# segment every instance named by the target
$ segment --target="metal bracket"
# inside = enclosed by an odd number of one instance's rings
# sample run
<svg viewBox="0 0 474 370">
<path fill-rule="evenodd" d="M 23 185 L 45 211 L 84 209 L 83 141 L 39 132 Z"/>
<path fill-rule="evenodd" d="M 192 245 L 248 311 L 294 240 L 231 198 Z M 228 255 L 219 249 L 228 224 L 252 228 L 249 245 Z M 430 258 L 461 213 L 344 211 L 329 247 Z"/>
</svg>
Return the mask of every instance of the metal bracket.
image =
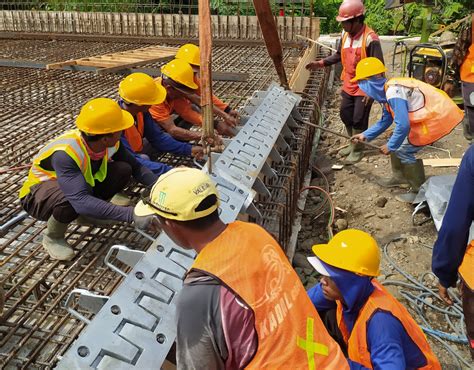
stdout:
<svg viewBox="0 0 474 370">
<path fill-rule="evenodd" d="M 109 299 L 109 296 L 104 296 L 93 293 L 85 289 L 76 288 L 70 292 L 68 296 L 64 305 L 65 309 L 72 315 L 78 319 L 86 323 L 86 324 L 90 324 L 91 321 L 71 307 L 75 297 L 79 298 L 78 299 L 77 304 L 88 311 L 95 314 L 100 311 L 100 310 Z"/>
<path fill-rule="evenodd" d="M 112 263 L 110 260 L 116 250 L 117 253 L 115 258 L 133 268 L 141 259 L 146 253 L 142 251 L 133 250 L 125 246 L 121 245 L 113 245 L 109 250 L 107 254 L 104 259 L 104 263 L 112 270 L 116 272 L 125 277 L 128 275 Z"/>
</svg>

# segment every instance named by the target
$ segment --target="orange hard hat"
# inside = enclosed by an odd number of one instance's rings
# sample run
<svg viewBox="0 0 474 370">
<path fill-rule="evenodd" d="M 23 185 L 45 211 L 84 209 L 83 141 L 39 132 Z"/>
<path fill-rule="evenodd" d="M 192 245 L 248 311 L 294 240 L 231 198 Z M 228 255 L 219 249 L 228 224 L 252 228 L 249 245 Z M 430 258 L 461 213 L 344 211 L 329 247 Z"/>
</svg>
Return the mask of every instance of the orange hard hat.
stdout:
<svg viewBox="0 0 474 370">
<path fill-rule="evenodd" d="M 364 6 L 361 0 L 345 0 L 340 6 L 338 15 L 336 18 L 337 21 L 340 22 L 346 21 L 354 18 L 364 14 L 365 10 Z"/>
</svg>

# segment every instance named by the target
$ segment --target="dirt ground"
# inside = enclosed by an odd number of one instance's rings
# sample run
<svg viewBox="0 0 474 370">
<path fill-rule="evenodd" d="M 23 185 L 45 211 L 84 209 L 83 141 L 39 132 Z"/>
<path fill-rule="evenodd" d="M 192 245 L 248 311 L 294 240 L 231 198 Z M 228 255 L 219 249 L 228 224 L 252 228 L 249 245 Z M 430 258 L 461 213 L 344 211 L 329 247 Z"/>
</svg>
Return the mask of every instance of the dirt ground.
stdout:
<svg viewBox="0 0 474 370">
<path fill-rule="evenodd" d="M 331 165 L 343 163 L 337 152 L 346 143 L 345 139 L 323 133 L 316 152 L 315 165 L 328 177 L 330 193 L 336 208 L 333 227 L 334 233 L 345 228 L 357 228 L 372 234 L 377 240 L 382 250 L 386 243 L 395 238 L 401 239 L 389 245 L 388 255 L 393 262 L 389 261 L 383 253 L 382 274 L 379 280 L 386 283 L 389 290 L 409 308 L 419 324 L 423 324 L 423 318 L 435 329 L 457 335 L 449 326 L 445 315 L 424 305 L 421 309 L 423 313 L 422 317 L 415 312 L 414 305 L 405 300 L 406 294 L 420 294 L 420 290 L 400 286 L 399 282 L 409 282 L 405 276 L 394 268 L 394 264 L 427 287 L 436 290 L 436 280 L 431 273 L 431 248 L 438 235 L 432 220 L 415 227 L 412 222 L 413 205 L 399 202 L 394 198 L 402 189 L 385 189 L 376 184 L 376 179 L 391 175 L 389 156 L 385 156 L 374 150 L 367 151 L 361 162 L 352 166 L 346 166 L 341 170 L 332 170 Z M 329 216 L 327 204 L 323 214 L 316 209 L 321 205 L 322 198 L 316 190 L 309 194 L 306 209 L 309 214 L 303 217 L 294 264 L 298 273 L 308 288 L 314 285 L 318 280 L 317 274 L 307 265 L 304 256 L 310 255 L 312 244 L 328 242 L 327 224 Z M 432 147 L 426 147 L 418 154 L 418 158 L 460 158 L 469 145 L 462 135 L 462 128 L 460 124 L 451 134 L 435 143 Z M 470 359 L 466 346 L 447 341 L 448 349 L 430 336 L 430 343 L 443 365 L 443 369 L 469 369 Z M 339 116 L 340 92 L 340 84 L 336 83 L 326 100 L 325 113 L 325 121 L 329 128 L 344 133 L 344 127 Z M 436 175 L 456 173 L 458 167 L 447 167 L 441 168 L 425 167 L 427 177 Z M 441 308 L 446 308 L 442 302 L 429 292 L 424 299 L 426 303 Z M 381 115 L 381 106 L 374 104 L 371 112 L 370 125 L 375 123 Z M 314 170 L 312 185 L 324 186 L 324 181 Z M 449 348 L 459 353 L 466 363 L 459 363 L 449 352 Z M 385 143 L 390 134 L 385 133 L 373 142 L 378 145 Z M 461 322 L 457 319 L 455 326 L 460 328 Z M 419 215 L 416 220 L 424 219 L 424 215 Z"/>
</svg>

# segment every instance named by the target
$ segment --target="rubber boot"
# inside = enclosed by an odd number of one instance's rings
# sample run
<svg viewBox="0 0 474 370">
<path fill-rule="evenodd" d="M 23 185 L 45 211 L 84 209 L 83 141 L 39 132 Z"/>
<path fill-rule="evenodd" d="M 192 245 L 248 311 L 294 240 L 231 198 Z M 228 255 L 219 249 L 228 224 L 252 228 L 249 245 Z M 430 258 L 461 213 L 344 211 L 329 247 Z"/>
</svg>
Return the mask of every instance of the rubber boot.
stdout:
<svg viewBox="0 0 474 370">
<path fill-rule="evenodd" d="M 339 155 L 343 157 L 347 157 L 352 151 L 353 147 L 353 143 L 350 141 L 349 140 L 349 145 L 338 152 Z M 353 131 L 352 127 L 348 126 L 344 126 L 346 127 L 346 131 L 348 135 L 348 136 L 352 137 L 353 135 Z"/>
<path fill-rule="evenodd" d="M 355 143 L 357 144 L 352 144 L 352 149 L 350 153 L 343 162 L 345 164 L 349 165 L 357 163 L 363 158 L 364 152 L 363 154 L 364 144 L 360 143 Z M 356 135 L 361 133 L 364 131 L 360 130 L 354 129 L 352 131 L 352 135 Z"/>
<path fill-rule="evenodd" d="M 386 188 L 397 187 L 408 187 L 409 184 L 403 173 L 402 168 L 402 164 L 399 158 L 394 154 L 396 153 L 391 153 L 390 156 L 391 164 L 392 176 L 388 178 L 383 178 L 377 181 L 378 185 Z"/>
<path fill-rule="evenodd" d="M 131 205 L 131 200 L 128 196 L 123 193 L 118 193 L 114 195 L 110 200 L 111 203 L 118 206 L 122 206 L 126 207 Z"/>
<path fill-rule="evenodd" d="M 413 203 L 414 200 L 421 186 L 426 180 L 425 175 L 423 163 L 421 159 L 417 159 L 416 163 L 412 164 L 402 164 L 402 168 L 403 174 L 408 181 L 411 188 L 409 193 L 407 193 L 396 196 L 396 199 L 399 201 L 409 203 Z"/>
<path fill-rule="evenodd" d="M 67 261 L 72 259 L 75 255 L 73 250 L 68 244 L 65 239 L 65 235 L 68 225 L 68 224 L 57 221 L 54 216 L 50 216 L 47 223 L 47 229 L 43 233 L 43 237 L 42 244 L 52 259 Z"/>
</svg>

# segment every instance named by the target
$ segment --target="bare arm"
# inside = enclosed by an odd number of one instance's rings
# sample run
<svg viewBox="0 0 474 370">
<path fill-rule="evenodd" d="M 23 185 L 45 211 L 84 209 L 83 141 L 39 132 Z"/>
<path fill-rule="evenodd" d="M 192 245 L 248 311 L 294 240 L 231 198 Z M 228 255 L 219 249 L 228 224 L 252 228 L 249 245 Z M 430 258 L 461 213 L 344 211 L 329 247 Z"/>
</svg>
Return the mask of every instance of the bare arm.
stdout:
<svg viewBox="0 0 474 370">
<path fill-rule="evenodd" d="M 195 141 L 193 140 L 199 141 L 201 138 L 201 133 L 197 131 L 192 131 L 176 126 L 172 118 L 167 119 L 162 121 L 157 121 L 158 124 L 169 134 L 174 138 L 178 140 L 185 141 Z"/>
</svg>

